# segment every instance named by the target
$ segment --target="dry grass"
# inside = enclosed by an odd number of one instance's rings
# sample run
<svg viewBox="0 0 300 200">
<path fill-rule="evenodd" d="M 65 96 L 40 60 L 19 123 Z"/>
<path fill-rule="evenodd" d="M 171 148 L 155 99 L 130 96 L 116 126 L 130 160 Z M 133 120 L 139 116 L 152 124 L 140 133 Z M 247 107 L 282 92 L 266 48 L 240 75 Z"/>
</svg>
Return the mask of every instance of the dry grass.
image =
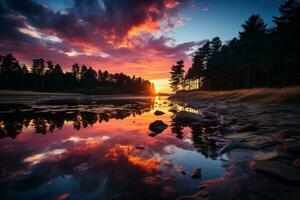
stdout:
<svg viewBox="0 0 300 200">
<path fill-rule="evenodd" d="M 289 104 L 295 104 L 300 105 L 300 87 L 292 87 L 288 88 L 278 89 L 264 88 L 250 89 L 246 89 L 227 91 L 197 91 L 175 94 L 172 98 L 183 100 L 191 100 L 193 101 L 209 99 L 225 99 L 230 100 L 234 102 L 250 102 L 260 104 L 282 104 L 280 103 Z"/>
</svg>

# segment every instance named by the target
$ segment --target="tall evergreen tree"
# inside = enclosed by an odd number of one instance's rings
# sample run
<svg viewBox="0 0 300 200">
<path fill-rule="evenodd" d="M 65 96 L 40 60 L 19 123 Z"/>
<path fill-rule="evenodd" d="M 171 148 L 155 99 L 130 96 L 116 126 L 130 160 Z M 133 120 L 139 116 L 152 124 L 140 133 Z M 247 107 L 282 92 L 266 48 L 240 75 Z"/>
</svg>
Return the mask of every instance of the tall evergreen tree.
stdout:
<svg viewBox="0 0 300 200">
<path fill-rule="evenodd" d="M 170 81 L 170 85 L 173 91 L 176 92 L 180 87 L 181 84 L 182 86 L 184 79 L 184 61 L 182 60 L 178 61 L 177 60 L 177 64 L 172 66 L 170 74 L 171 74 Z"/>
<path fill-rule="evenodd" d="M 40 58 L 41 59 L 34 59 L 33 62 L 32 69 L 32 73 L 35 75 L 40 76 L 44 75 L 45 69 L 45 63 L 44 59 Z"/>
</svg>

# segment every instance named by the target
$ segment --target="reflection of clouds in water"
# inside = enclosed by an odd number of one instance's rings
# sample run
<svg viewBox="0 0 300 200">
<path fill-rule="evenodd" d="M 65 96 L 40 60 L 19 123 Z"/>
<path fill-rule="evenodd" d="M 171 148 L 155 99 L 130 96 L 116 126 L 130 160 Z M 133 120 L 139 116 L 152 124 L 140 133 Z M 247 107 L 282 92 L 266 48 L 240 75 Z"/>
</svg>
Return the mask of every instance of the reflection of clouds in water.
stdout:
<svg viewBox="0 0 300 200">
<path fill-rule="evenodd" d="M 169 145 L 165 147 L 164 148 L 164 152 L 168 154 L 174 154 L 176 151 L 176 146 L 174 145 Z"/>
<path fill-rule="evenodd" d="M 18 154 L 21 158 L 22 166 L 13 165 L 17 170 L 25 167 L 34 165 L 24 177 L 21 184 L 28 185 L 32 192 L 29 197 L 37 197 L 40 191 L 53 187 L 56 193 L 55 197 L 68 197 L 72 199 L 94 199 L 98 197 L 109 199 L 113 197 L 137 197 L 134 199 L 140 199 L 145 197 L 153 199 L 162 198 L 168 196 L 172 199 L 174 192 L 189 191 L 193 192 L 198 184 L 191 181 L 189 175 L 197 164 L 202 160 L 204 164 L 208 159 L 200 155 L 191 144 L 197 142 L 200 127 L 192 128 L 177 124 L 179 132 L 173 132 L 173 127 L 168 128 L 161 134 L 153 138 L 148 136 L 150 123 L 158 119 L 170 124 L 173 115 L 168 111 L 171 105 L 165 98 L 157 97 L 155 105 L 151 105 L 152 110 L 142 115 L 132 115 L 126 118 L 127 114 L 126 109 L 117 115 L 115 110 L 119 110 L 119 105 L 111 112 L 105 114 L 85 113 L 64 113 L 37 115 L 32 116 L 42 117 L 46 123 L 55 123 L 55 127 L 62 127 L 58 129 L 53 129 L 54 134 L 47 134 L 42 136 L 34 134 L 20 134 L 14 143 L 7 143 L 14 151 L 18 150 Z M 100 119 L 114 119 L 105 124 L 95 123 Z M 74 131 L 72 126 L 74 122 L 79 122 L 78 133 Z M 159 116 L 153 115 L 156 110 L 164 111 L 164 115 Z M 124 107 L 131 107 L 135 112 L 137 104 L 129 104 Z M 36 183 L 29 182 L 36 177 L 43 181 Z M 23 129 L 29 133 L 36 132 L 29 127 Z M 209 167 L 203 166 L 203 170 L 210 169 L 213 163 L 209 162 Z M 209 154 L 205 151 L 210 151 L 210 148 L 203 148 L 204 153 Z M 72 122 L 63 127 L 63 122 Z M 36 123 L 38 128 L 45 123 Z M 178 137 L 173 133 L 180 133 L 182 137 Z M 143 108 L 150 104 L 145 103 L 145 106 L 137 106 Z M 13 185 L 19 180 L 12 180 Z M 34 155 L 27 152 L 38 152 Z M 65 186 L 70 189 L 64 189 L 61 185 Z M 143 147 L 141 150 L 135 147 Z M 11 165 L 4 163 L 6 167 Z M 35 122 L 44 122 L 40 120 Z M 68 195 L 64 195 L 66 191 Z"/>
<path fill-rule="evenodd" d="M 28 157 L 23 160 L 23 162 L 29 163 L 31 166 L 39 163 L 43 161 L 52 157 L 52 156 L 56 156 L 60 155 L 65 152 L 66 152 L 66 149 L 54 149 L 56 150 L 52 150 L 47 152 L 35 154 Z"/>
<path fill-rule="evenodd" d="M 76 143 L 78 142 L 85 141 L 93 141 L 91 140 L 98 141 L 102 141 L 102 142 L 107 140 L 111 138 L 108 136 L 98 136 L 94 137 L 82 138 L 76 136 L 72 136 L 66 139 L 62 140 L 62 142 L 68 142 L 68 141 Z"/>
<path fill-rule="evenodd" d="M 117 162 L 123 159 L 127 160 L 129 163 L 133 165 L 142 169 L 147 172 L 151 172 L 154 170 L 159 170 L 160 159 L 158 158 L 152 157 L 154 158 L 144 158 L 144 159 L 138 156 L 134 155 L 136 151 L 136 149 L 134 146 L 116 145 L 116 146 L 108 150 L 104 157 L 107 160 L 111 160 Z"/>
</svg>

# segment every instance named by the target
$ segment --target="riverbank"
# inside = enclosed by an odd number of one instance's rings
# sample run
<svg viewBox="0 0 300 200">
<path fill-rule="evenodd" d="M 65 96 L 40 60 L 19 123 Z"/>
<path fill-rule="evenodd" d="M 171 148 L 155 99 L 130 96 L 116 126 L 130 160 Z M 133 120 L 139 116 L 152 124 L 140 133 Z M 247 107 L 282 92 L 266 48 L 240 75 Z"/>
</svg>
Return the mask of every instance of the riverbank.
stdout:
<svg viewBox="0 0 300 200">
<path fill-rule="evenodd" d="M 289 88 L 276 89 L 270 88 L 246 89 L 227 91 L 203 91 L 181 92 L 174 95 L 170 97 L 170 99 L 186 101 L 186 102 L 191 101 L 218 100 L 223 100 L 229 101 L 233 103 L 239 102 L 243 102 L 259 104 L 263 105 L 270 104 L 294 104 L 300 105 L 300 87 L 291 87 Z"/>
<path fill-rule="evenodd" d="M 203 142 L 209 144 L 215 144 L 220 147 L 219 155 L 221 156 L 223 164 L 228 171 L 220 178 L 200 182 L 199 191 L 197 194 L 180 198 L 182 200 L 197 200 L 208 199 L 212 200 L 223 199 L 296 199 L 300 196 L 300 125 L 299 121 L 300 117 L 300 86 L 295 88 L 279 89 L 268 89 L 264 88 L 260 89 L 213 92 L 202 91 L 178 93 L 169 98 L 175 103 L 187 108 L 191 108 L 198 111 L 198 115 L 180 111 L 174 117 L 191 124 L 207 122 L 213 119 L 217 125 L 217 131 L 212 132 L 204 131 L 200 137 Z"/>
</svg>

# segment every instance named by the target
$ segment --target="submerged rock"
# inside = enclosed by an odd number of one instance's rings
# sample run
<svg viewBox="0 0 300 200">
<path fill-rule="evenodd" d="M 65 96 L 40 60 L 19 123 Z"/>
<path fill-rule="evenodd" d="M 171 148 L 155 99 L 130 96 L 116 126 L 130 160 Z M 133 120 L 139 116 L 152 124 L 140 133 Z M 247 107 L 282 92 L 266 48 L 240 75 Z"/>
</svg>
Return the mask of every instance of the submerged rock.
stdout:
<svg viewBox="0 0 300 200">
<path fill-rule="evenodd" d="M 292 155 L 299 156 L 300 156 L 300 143 L 295 143 L 297 144 L 293 143 L 287 143 L 289 144 L 284 144 L 282 148 L 283 150 L 284 151 Z"/>
<path fill-rule="evenodd" d="M 167 111 L 174 113 L 174 114 L 177 113 L 177 109 L 175 108 L 171 108 Z"/>
<path fill-rule="evenodd" d="M 201 168 L 198 168 L 194 169 L 194 170 L 191 176 L 193 178 L 201 178 Z"/>
<path fill-rule="evenodd" d="M 142 146 L 135 146 L 135 148 L 141 150 L 145 150 L 146 148 Z"/>
<path fill-rule="evenodd" d="M 277 143 L 277 141 L 270 137 L 266 135 L 259 135 L 252 133 L 244 132 L 246 133 L 238 133 L 232 134 L 225 136 L 225 139 L 234 140 L 240 140 L 240 146 L 244 148 L 256 149 L 260 149 L 276 145 Z"/>
<path fill-rule="evenodd" d="M 242 126 L 237 129 L 238 132 L 244 132 L 255 131 L 259 130 L 259 128 L 252 124 L 247 124 L 249 125 Z"/>
<path fill-rule="evenodd" d="M 164 112 L 157 110 L 154 112 L 154 115 L 158 115 L 157 116 L 165 114 Z"/>
<path fill-rule="evenodd" d="M 236 147 L 237 147 L 240 142 L 239 140 L 235 140 L 233 141 L 232 141 L 226 145 L 221 148 L 219 152 L 221 155 L 231 150 Z"/>
<path fill-rule="evenodd" d="M 151 134 L 147 134 L 151 137 L 154 137 L 159 134 L 155 133 L 149 133 Z"/>
<path fill-rule="evenodd" d="M 180 171 L 180 172 L 182 175 L 186 175 L 187 173 L 184 171 Z"/>
<path fill-rule="evenodd" d="M 176 114 L 174 119 L 177 121 L 185 122 L 190 123 L 197 122 L 201 122 L 203 119 L 200 115 L 193 113 L 185 111 L 181 111 Z"/>
<path fill-rule="evenodd" d="M 163 132 L 168 126 L 168 125 L 164 123 L 164 122 L 160 120 L 157 120 L 153 122 L 149 125 L 149 129 L 155 133 L 157 134 Z"/>
<path fill-rule="evenodd" d="M 269 160 L 258 160 L 260 161 L 255 161 L 252 166 L 254 170 L 267 172 L 268 173 L 282 178 L 286 180 L 291 181 L 300 182 L 300 170 L 293 167 L 284 163 L 279 161 Z"/>
<path fill-rule="evenodd" d="M 293 166 L 298 167 L 296 168 L 300 168 L 300 158 L 297 159 L 293 161 Z"/>
</svg>

